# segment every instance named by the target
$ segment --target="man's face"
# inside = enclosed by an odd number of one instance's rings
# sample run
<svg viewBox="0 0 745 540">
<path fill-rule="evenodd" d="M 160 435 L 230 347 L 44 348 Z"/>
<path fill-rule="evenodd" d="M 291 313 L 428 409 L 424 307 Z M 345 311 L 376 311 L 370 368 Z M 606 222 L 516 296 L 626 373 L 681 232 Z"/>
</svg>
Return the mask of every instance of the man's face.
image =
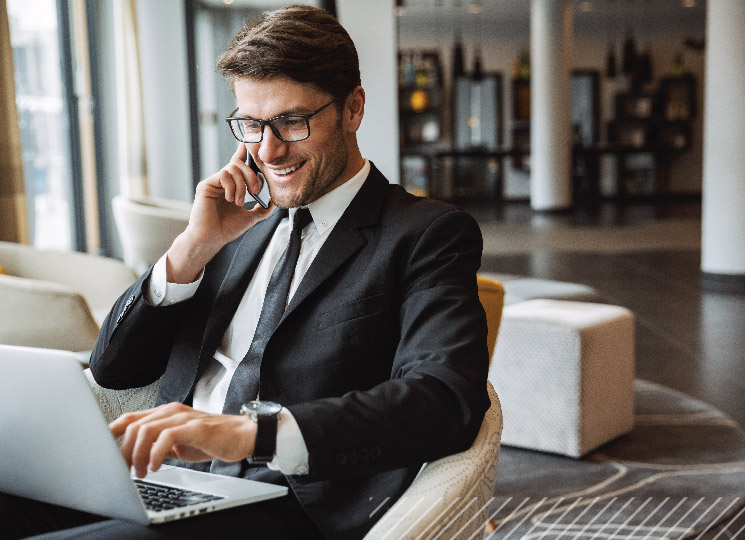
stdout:
<svg viewBox="0 0 745 540">
<path fill-rule="evenodd" d="M 266 125 L 261 143 L 246 143 L 247 148 L 266 177 L 274 204 L 281 208 L 290 208 L 308 204 L 344 182 L 357 172 L 356 164 L 350 163 L 349 131 L 335 103 L 310 118 L 310 138 L 297 142 L 282 142 Z M 266 120 L 285 114 L 305 114 L 310 113 L 332 100 L 333 96 L 308 85 L 282 77 L 266 80 L 238 79 L 233 83 L 239 109 L 234 115 Z"/>
</svg>

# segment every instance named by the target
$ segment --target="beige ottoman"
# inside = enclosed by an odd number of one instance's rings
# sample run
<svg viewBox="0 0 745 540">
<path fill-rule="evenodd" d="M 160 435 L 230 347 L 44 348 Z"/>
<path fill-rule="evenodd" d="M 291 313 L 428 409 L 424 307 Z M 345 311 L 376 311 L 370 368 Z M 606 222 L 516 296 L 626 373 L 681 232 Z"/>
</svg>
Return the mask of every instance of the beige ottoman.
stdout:
<svg viewBox="0 0 745 540">
<path fill-rule="evenodd" d="M 580 457 L 603 444 L 631 430 L 633 426 L 634 324 L 633 313 L 622 307 L 602 304 L 536 299 L 505 306 L 489 377 L 502 403 L 504 422 L 501 444 L 576 457 Z"/>
</svg>

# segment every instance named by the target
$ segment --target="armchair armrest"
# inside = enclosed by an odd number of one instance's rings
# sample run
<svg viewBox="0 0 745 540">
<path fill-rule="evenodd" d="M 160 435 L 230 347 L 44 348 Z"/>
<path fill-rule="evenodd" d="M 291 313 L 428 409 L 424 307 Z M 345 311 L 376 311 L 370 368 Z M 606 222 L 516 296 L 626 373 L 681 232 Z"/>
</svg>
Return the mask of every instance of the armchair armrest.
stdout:
<svg viewBox="0 0 745 540">
<path fill-rule="evenodd" d="M 6 344 L 61 349 L 73 351 L 87 351 L 92 349 L 99 331 L 98 326 L 85 299 L 71 287 L 64 284 L 7 275 L 1 275 L 0 280 L 0 297 L 2 301 L 0 312 L 0 342 Z"/>
<path fill-rule="evenodd" d="M 476 439 L 468 450 L 425 464 L 413 483 L 368 533 L 363 540 L 373 540 L 413 538 L 421 539 L 440 538 L 469 538 L 483 530 L 489 517 L 489 507 L 492 499 L 497 470 L 502 427 L 501 409 L 498 398 L 491 384 L 486 382 L 492 405 L 487 411 Z"/>
<path fill-rule="evenodd" d="M 160 385 L 160 379 L 147 386 L 138 388 L 123 390 L 113 390 L 104 388 L 97 384 L 89 369 L 85 369 L 84 373 L 105 416 L 107 422 L 111 422 L 124 413 L 147 409 L 154 406 L 156 398 Z"/>
</svg>

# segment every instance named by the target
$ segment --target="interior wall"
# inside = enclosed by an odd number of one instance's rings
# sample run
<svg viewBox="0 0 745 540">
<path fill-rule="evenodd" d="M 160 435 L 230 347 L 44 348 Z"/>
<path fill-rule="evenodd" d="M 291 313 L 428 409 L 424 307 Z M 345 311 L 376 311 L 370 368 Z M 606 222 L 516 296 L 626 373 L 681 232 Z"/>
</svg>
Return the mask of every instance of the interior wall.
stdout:
<svg viewBox="0 0 745 540">
<path fill-rule="evenodd" d="M 145 115 L 145 133 L 147 152 L 147 169 L 151 195 L 158 197 L 189 201 L 193 200 L 188 68 L 184 2 L 137 0 L 137 18 L 144 111 Z"/>
<path fill-rule="evenodd" d="M 687 37 L 702 39 L 705 24 L 683 24 L 677 19 L 667 26 L 661 21 L 654 21 L 658 25 L 653 27 L 635 26 L 635 34 L 641 47 L 651 46 L 653 62 L 653 77 L 655 82 L 670 72 L 676 53 L 683 52 L 685 68 L 696 77 L 697 84 L 697 114 L 692 122 L 692 143 L 689 151 L 676 157 L 673 162 L 669 189 L 671 193 L 700 193 L 702 172 L 703 94 L 704 52 L 684 47 L 683 40 Z M 497 71 L 503 74 L 504 140 L 509 147 L 511 140 L 509 131 L 512 99 L 511 83 L 514 60 L 529 47 L 529 21 L 511 21 L 503 26 L 483 29 L 474 24 L 463 29 L 466 72 L 472 70 L 475 45 L 481 47 L 483 71 Z M 452 50 L 456 29 L 449 26 L 424 29 L 400 22 L 398 43 L 400 49 L 435 49 L 440 51 L 446 83 L 450 84 L 451 74 Z M 604 74 L 609 40 L 612 34 L 605 28 L 578 28 L 575 24 L 572 69 L 594 69 Z M 614 115 L 613 98 L 616 92 L 623 90 L 625 84 L 621 77 L 611 80 L 601 75 L 600 82 L 601 120 L 600 131 L 601 141 L 605 140 L 607 123 Z M 527 198 L 529 194 L 529 174 L 508 167 L 506 168 L 504 192 L 507 198 Z M 619 30 L 616 40 L 619 66 L 623 33 Z M 468 33 L 475 28 L 478 32 L 478 39 Z"/>
<path fill-rule="evenodd" d="M 337 0 L 337 11 L 339 20 L 353 39 L 359 56 L 362 85 L 366 92 L 365 113 L 362 124 L 357 134 L 359 146 L 364 156 L 370 159 L 391 183 L 399 183 L 400 170 L 399 165 L 397 74 L 395 19 L 393 11 L 394 3 L 389 0 L 369 0 L 362 2 L 355 0 Z"/>
</svg>

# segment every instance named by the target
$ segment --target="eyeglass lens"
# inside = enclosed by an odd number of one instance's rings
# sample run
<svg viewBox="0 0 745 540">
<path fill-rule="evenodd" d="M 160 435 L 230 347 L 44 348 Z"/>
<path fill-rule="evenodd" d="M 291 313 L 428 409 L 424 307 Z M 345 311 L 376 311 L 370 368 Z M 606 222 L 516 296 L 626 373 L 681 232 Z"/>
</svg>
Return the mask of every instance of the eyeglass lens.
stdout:
<svg viewBox="0 0 745 540">
<path fill-rule="evenodd" d="M 309 136 L 309 125 L 305 117 L 288 115 L 276 118 L 270 121 L 263 122 L 270 125 L 275 133 L 284 141 L 289 142 L 305 139 Z M 237 119 L 230 121 L 237 136 L 244 142 L 259 142 L 262 137 L 262 122 L 250 119 Z"/>
</svg>

